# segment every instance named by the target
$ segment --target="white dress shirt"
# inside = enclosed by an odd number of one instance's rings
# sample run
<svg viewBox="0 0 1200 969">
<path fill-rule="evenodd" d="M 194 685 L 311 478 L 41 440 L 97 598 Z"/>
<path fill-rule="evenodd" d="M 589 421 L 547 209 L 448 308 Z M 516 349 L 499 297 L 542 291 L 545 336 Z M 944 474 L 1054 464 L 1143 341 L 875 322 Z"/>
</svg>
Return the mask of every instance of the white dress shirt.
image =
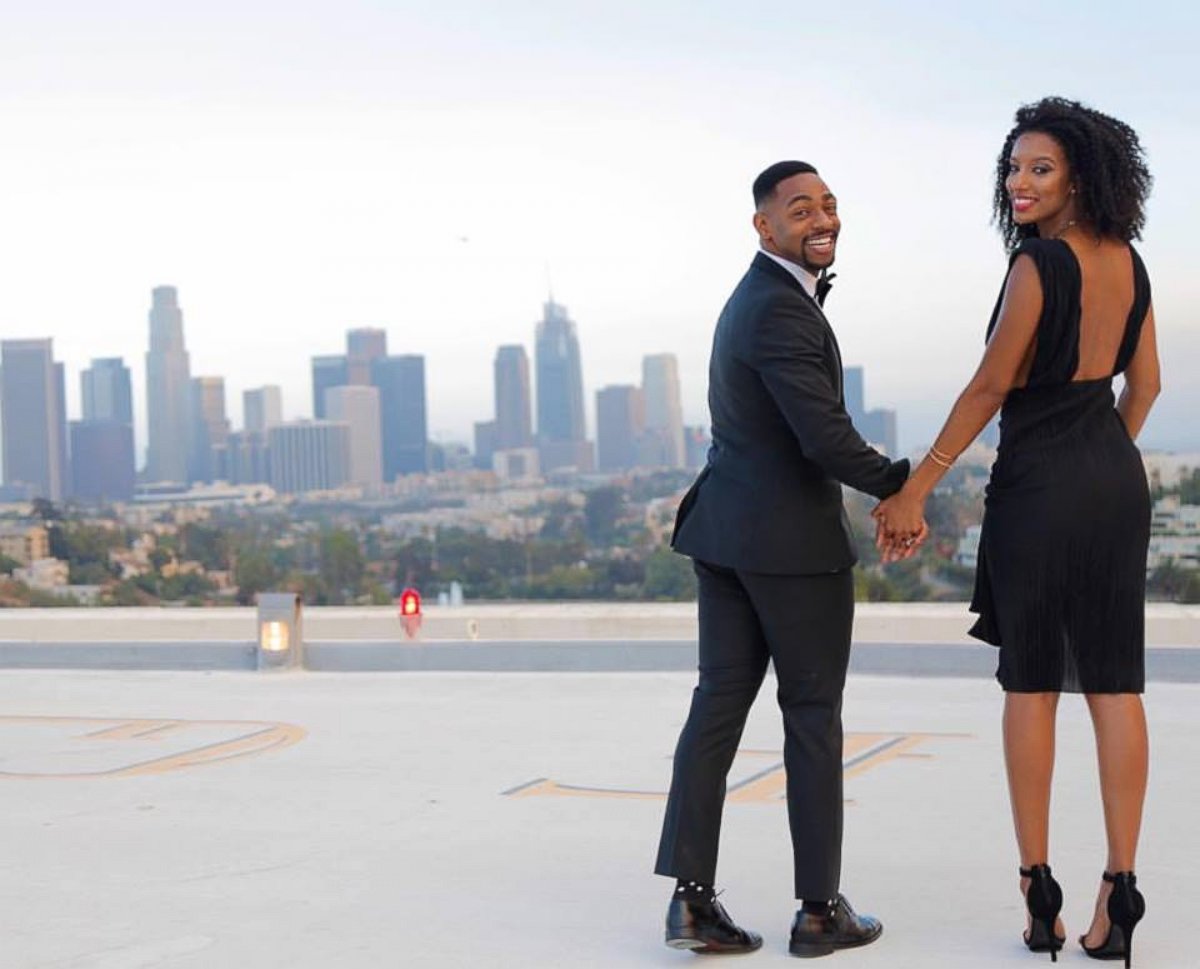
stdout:
<svg viewBox="0 0 1200 969">
<path fill-rule="evenodd" d="M 759 249 L 763 254 L 776 262 L 793 275 L 810 297 L 816 300 L 816 289 L 818 277 L 810 272 L 802 266 L 777 255 L 764 249 Z"/>
</svg>

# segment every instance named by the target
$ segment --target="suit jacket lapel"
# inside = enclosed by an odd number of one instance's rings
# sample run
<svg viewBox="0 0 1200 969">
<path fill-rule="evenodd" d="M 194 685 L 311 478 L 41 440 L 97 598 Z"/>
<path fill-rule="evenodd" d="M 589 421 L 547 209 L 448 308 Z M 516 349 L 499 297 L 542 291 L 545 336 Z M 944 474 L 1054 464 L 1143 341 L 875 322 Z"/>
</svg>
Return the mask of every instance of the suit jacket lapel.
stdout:
<svg viewBox="0 0 1200 969">
<path fill-rule="evenodd" d="M 840 402 L 844 404 L 844 382 L 843 363 L 836 335 L 820 305 L 804 288 L 796 278 L 781 265 L 760 252 L 755 255 L 752 265 L 790 284 L 814 310 L 824 325 L 833 347 L 836 364 L 834 378 L 835 389 Z"/>
</svg>

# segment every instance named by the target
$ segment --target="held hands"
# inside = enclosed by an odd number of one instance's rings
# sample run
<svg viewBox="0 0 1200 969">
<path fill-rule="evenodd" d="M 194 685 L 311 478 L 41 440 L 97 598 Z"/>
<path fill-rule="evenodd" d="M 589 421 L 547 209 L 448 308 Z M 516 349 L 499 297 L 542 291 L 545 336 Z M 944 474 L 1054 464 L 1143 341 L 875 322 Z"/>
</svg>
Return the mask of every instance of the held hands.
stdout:
<svg viewBox="0 0 1200 969">
<path fill-rule="evenodd" d="M 924 517 L 924 501 L 915 497 L 905 488 L 879 504 L 871 513 L 877 524 L 876 547 L 881 551 L 881 560 L 885 564 L 909 559 L 918 551 L 929 535 L 929 529 Z"/>
</svg>

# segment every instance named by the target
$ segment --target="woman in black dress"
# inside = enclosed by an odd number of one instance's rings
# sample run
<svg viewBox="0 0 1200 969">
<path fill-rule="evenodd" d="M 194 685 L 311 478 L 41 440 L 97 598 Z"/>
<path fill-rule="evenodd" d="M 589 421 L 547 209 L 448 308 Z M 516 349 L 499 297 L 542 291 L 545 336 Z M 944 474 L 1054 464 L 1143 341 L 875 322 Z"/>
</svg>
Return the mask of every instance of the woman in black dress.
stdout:
<svg viewBox="0 0 1200 969">
<path fill-rule="evenodd" d="M 1130 241 L 1140 237 L 1150 179 L 1136 134 L 1126 124 L 1074 102 L 1051 97 L 1020 109 L 1000 155 L 995 186 L 995 215 L 1010 254 L 1009 272 L 988 329 L 988 345 L 979 369 L 957 402 L 933 447 L 901 492 L 875 511 L 885 560 L 900 558 L 924 537 L 924 500 L 957 456 L 1001 408 L 1001 444 L 988 487 L 973 603 L 975 636 L 999 648 L 998 680 L 1006 692 L 1003 727 L 1005 754 L 1020 860 L 1022 889 L 1030 915 L 1026 945 L 1055 957 L 1065 938 L 1058 915 L 1063 896 L 1048 867 L 1049 811 L 1057 702 L 1061 691 L 1085 694 L 1096 734 L 1108 853 L 1091 928 L 1080 940 L 1089 956 L 1129 961 L 1133 929 L 1145 910 L 1133 872 L 1148 770 L 1148 743 L 1143 705 L 1145 572 L 1150 520 L 1150 494 L 1135 440 L 1159 391 L 1159 370 L 1148 276 Z M 1119 401 L 1112 394 L 1115 375 L 1125 375 Z"/>
</svg>

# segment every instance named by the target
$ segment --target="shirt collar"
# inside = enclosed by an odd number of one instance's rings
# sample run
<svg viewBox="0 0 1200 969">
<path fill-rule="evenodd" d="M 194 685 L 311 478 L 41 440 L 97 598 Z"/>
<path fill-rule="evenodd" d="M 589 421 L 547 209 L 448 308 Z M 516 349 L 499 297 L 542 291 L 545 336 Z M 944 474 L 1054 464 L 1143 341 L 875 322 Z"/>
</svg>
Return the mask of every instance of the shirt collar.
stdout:
<svg viewBox="0 0 1200 969">
<path fill-rule="evenodd" d="M 802 266 L 761 248 L 760 252 L 777 263 L 784 268 L 794 277 L 809 296 L 816 299 L 816 289 L 818 277 L 810 272 Z"/>
</svg>

